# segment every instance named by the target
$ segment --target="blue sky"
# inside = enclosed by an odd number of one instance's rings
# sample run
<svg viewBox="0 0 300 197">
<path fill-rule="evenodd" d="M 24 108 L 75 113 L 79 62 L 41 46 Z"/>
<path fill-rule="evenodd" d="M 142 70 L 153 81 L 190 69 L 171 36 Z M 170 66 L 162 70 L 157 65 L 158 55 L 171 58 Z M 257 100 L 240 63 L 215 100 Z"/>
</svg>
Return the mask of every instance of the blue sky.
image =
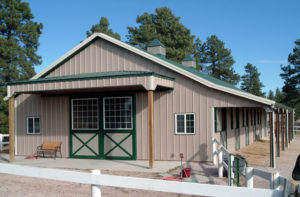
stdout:
<svg viewBox="0 0 300 197">
<path fill-rule="evenodd" d="M 234 65 L 235 69 L 240 75 L 244 75 L 244 66 L 249 62 L 255 65 L 261 73 L 261 79 L 264 85 L 264 91 L 274 90 L 283 86 L 283 81 L 279 75 L 281 73 L 280 64 L 286 65 L 288 55 L 292 50 L 294 46 L 294 41 L 300 37 L 300 1 L 296 0 L 243 0 L 205 0 L 153 0 L 149 1 L 143 0 L 134 0 L 130 1 L 114 0 L 103 1 L 97 0 L 53 0 L 49 1 L 29 0 L 30 6 L 37 22 L 42 22 L 44 26 L 43 33 L 40 38 L 40 46 L 37 54 L 42 55 L 43 63 L 35 68 L 36 72 L 39 72 L 70 50 L 86 38 L 86 31 L 90 29 L 92 25 L 98 23 L 102 15 L 107 17 L 110 23 L 110 27 L 121 35 L 121 40 L 126 42 L 127 26 L 136 26 L 136 17 L 146 12 L 154 14 L 155 8 L 166 6 L 170 8 L 176 16 L 181 17 L 181 21 L 187 28 L 191 29 L 192 34 L 204 41 L 209 36 L 214 34 L 224 41 L 226 47 L 232 49 L 232 54 L 236 62 Z"/>
</svg>

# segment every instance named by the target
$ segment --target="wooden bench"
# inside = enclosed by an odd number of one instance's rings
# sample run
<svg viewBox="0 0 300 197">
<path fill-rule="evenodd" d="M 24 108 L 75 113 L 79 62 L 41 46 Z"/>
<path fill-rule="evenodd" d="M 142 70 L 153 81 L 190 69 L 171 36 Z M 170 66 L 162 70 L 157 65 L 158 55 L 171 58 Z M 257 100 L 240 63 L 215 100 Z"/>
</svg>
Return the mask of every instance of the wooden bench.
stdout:
<svg viewBox="0 0 300 197">
<path fill-rule="evenodd" d="M 57 152 L 61 152 L 60 153 L 62 159 L 61 146 L 62 143 L 60 142 L 44 142 L 42 145 L 37 147 L 37 155 L 38 157 L 41 153 L 42 154 L 44 158 L 46 152 L 47 153 L 53 153 L 54 155 L 55 160 L 56 158 Z"/>
</svg>

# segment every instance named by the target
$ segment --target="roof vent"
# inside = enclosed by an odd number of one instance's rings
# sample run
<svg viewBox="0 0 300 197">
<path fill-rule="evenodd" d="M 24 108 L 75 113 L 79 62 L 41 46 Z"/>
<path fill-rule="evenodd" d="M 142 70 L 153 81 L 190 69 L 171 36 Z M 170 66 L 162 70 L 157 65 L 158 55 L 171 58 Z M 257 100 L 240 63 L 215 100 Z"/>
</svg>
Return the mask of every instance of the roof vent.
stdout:
<svg viewBox="0 0 300 197">
<path fill-rule="evenodd" d="M 155 54 L 159 54 L 164 56 L 166 55 L 166 51 L 165 47 L 158 39 L 154 39 L 147 47 L 147 51 L 152 53 Z"/>
<path fill-rule="evenodd" d="M 191 67 L 196 68 L 196 62 L 194 57 L 190 54 L 189 54 L 187 55 L 186 55 L 182 61 L 182 65 L 186 66 L 187 67 Z"/>
</svg>

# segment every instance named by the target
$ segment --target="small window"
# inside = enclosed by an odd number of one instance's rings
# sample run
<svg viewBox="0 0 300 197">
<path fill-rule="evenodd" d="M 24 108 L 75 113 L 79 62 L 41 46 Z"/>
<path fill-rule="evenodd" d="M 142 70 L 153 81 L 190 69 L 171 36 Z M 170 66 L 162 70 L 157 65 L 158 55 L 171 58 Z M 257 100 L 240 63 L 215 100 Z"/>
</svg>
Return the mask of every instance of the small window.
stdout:
<svg viewBox="0 0 300 197">
<path fill-rule="evenodd" d="M 185 113 L 183 114 L 175 114 L 175 133 L 178 134 L 195 134 L 195 114 L 193 113 Z"/>
<path fill-rule="evenodd" d="M 40 134 L 40 117 L 27 117 L 27 134 Z"/>
</svg>

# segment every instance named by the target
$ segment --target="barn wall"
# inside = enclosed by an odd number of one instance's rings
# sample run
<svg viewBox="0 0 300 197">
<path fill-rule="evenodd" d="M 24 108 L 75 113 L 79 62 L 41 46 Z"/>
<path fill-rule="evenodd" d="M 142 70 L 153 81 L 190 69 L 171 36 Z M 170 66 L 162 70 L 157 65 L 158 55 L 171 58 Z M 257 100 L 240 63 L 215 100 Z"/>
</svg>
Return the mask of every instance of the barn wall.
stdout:
<svg viewBox="0 0 300 197">
<path fill-rule="evenodd" d="M 69 99 L 67 96 L 51 97 L 41 97 L 39 95 L 20 94 L 16 99 L 16 117 L 17 121 L 16 128 L 16 133 L 17 137 L 16 140 L 17 148 L 16 155 L 34 155 L 36 152 L 36 148 L 44 142 L 47 141 L 58 141 L 62 142 L 62 153 L 63 157 L 67 157 L 69 154 L 69 141 L 68 143 L 69 135 Z M 41 134 L 31 135 L 27 134 L 27 125 L 26 121 L 28 116 L 40 116 L 41 126 Z"/>
<path fill-rule="evenodd" d="M 179 153 L 184 153 L 186 160 L 203 161 L 211 161 L 211 139 L 214 134 L 212 130 L 212 121 L 211 107 L 262 107 L 261 104 L 220 91 L 209 88 L 197 82 L 159 65 L 151 61 L 103 40 L 98 39 L 90 45 L 47 75 L 46 77 L 50 77 L 95 72 L 121 71 L 126 70 L 152 71 L 164 75 L 175 78 L 173 91 L 157 92 L 154 93 L 154 126 L 155 160 L 179 160 Z M 68 142 L 67 137 L 69 130 L 68 121 L 64 121 L 59 124 L 54 124 L 66 119 L 62 117 L 69 117 L 66 111 L 69 110 L 67 97 L 50 97 L 41 99 L 40 103 L 41 107 L 37 109 L 43 116 L 48 117 L 43 122 L 50 121 L 42 136 L 32 136 L 21 135 L 20 143 L 26 143 L 27 148 L 23 151 L 18 149 L 18 154 L 25 154 L 34 149 L 39 144 L 46 139 L 62 138 L 64 147 L 63 146 L 64 156 L 68 151 Z M 146 92 L 139 92 L 137 95 L 137 114 L 136 118 L 137 126 L 137 159 L 148 159 L 148 105 Z M 174 126 L 174 114 L 180 112 L 194 112 L 196 115 L 196 135 L 175 135 Z M 60 105 L 64 107 L 65 116 L 58 117 L 54 115 L 59 112 L 48 106 L 55 106 Z M 26 96 L 30 101 L 35 99 L 36 96 Z M 24 127 L 24 123 L 19 122 L 20 128 Z M 35 141 L 36 144 L 30 145 L 31 141 Z M 24 116 L 28 112 L 22 112 Z M 23 110 L 24 106 L 19 109 Z M 19 97 L 24 99 L 25 97 Z M 243 137 L 241 136 L 241 142 Z"/>
</svg>

